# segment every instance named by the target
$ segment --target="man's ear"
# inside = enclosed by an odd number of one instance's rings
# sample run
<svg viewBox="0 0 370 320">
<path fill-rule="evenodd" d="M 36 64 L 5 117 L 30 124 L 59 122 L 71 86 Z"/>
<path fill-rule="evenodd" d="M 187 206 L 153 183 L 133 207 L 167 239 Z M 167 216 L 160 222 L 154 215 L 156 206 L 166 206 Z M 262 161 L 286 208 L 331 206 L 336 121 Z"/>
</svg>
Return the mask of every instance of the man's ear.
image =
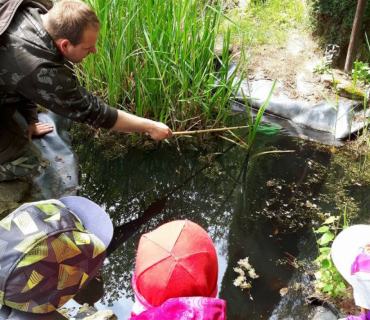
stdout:
<svg viewBox="0 0 370 320">
<path fill-rule="evenodd" d="M 59 44 L 58 42 L 59 50 L 60 50 L 62 54 L 64 54 L 68 53 L 68 48 L 71 44 L 69 40 L 67 39 L 60 39 L 58 40 Z"/>
</svg>

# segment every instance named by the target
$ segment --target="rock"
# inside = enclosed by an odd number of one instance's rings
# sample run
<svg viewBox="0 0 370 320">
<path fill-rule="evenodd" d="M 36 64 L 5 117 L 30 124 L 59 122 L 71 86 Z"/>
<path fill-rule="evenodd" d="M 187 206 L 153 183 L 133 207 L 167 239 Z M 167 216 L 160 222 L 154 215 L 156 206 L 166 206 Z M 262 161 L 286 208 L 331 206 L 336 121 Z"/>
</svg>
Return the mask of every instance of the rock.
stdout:
<svg viewBox="0 0 370 320">
<path fill-rule="evenodd" d="M 353 82 L 349 81 L 346 76 L 341 73 L 337 72 L 334 75 L 330 74 L 325 74 L 321 76 L 321 82 L 328 85 L 333 86 L 333 80 L 334 80 L 337 86 L 338 94 L 339 96 L 347 98 L 353 100 L 358 100 L 363 101 L 365 94 L 365 90 L 362 89 L 357 87 L 353 89 Z"/>
<path fill-rule="evenodd" d="M 21 202 L 25 195 L 29 189 L 30 185 L 26 182 L 21 180 L 12 180 L 14 181 L 9 181 L 1 182 L 0 185 L 0 202 Z"/>
<path fill-rule="evenodd" d="M 0 219 L 2 218 L 7 214 L 16 209 L 20 204 L 29 190 L 30 186 L 27 182 L 20 180 L 14 180 L 10 181 L 0 182 Z"/>
<path fill-rule="evenodd" d="M 116 315 L 110 310 L 101 310 L 96 313 L 88 317 L 84 318 L 84 320 L 116 320 L 118 319 Z"/>
<path fill-rule="evenodd" d="M 19 207 L 20 204 L 15 202 L 0 202 L 0 220 L 6 216 L 8 214 Z"/>
<path fill-rule="evenodd" d="M 337 317 L 328 309 L 320 306 L 316 308 L 316 312 L 314 318 L 313 316 L 312 320 L 337 320 Z"/>
<path fill-rule="evenodd" d="M 342 83 L 337 85 L 338 93 L 338 95 L 346 98 L 354 100 L 358 100 L 362 101 L 364 100 L 365 92 L 359 89 L 353 88 L 353 86 L 351 84 L 347 83 Z"/>
<path fill-rule="evenodd" d="M 332 85 L 333 83 L 333 78 L 331 74 L 328 74 L 326 73 L 322 75 L 321 74 L 320 81 L 325 84 L 329 84 Z"/>
</svg>

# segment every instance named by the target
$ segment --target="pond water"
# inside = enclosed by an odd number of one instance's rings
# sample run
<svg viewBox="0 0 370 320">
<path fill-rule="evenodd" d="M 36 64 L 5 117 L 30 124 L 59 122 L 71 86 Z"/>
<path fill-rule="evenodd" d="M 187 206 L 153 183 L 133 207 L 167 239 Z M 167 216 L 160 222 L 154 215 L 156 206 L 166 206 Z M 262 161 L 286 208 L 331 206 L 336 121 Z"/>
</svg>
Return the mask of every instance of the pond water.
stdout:
<svg viewBox="0 0 370 320">
<path fill-rule="evenodd" d="M 266 154 L 249 159 L 245 150 L 213 136 L 204 136 L 201 145 L 188 143 L 192 138 L 181 138 L 175 146 L 161 144 L 158 148 L 132 149 L 114 160 L 107 160 L 100 148 L 91 141 L 77 147 L 80 165 L 82 187 L 79 194 L 87 197 L 104 207 L 111 217 L 115 226 L 120 226 L 116 231 L 118 245 L 108 258 L 102 270 L 105 287 L 104 297 L 96 304 L 98 309 L 112 309 L 120 319 L 128 319 L 133 303 L 131 280 L 135 265 L 135 253 L 140 235 L 174 219 L 189 219 L 199 224 L 209 233 L 215 244 L 219 259 L 218 297 L 227 300 L 227 320 L 246 319 L 310 319 L 314 308 L 305 304 L 305 293 L 313 276 L 308 266 L 317 254 L 316 240 L 312 228 L 317 228 L 327 214 L 338 215 L 346 208 L 348 212 L 362 221 L 367 217 L 366 205 L 370 179 L 361 170 L 366 163 L 366 157 L 355 157 L 349 152 L 332 152 L 327 147 L 291 136 L 291 132 L 283 129 L 278 135 L 259 135 L 254 153 L 270 150 L 290 150 L 294 152 Z M 234 270 L 239 260 L 248 257 L 260 278 L 252 280 L 252 289 L 243 291 L 233 284 L 238 275 Z M 279 291 L 288 287 L 288 293 L 282 297 Z"/>
</svg>

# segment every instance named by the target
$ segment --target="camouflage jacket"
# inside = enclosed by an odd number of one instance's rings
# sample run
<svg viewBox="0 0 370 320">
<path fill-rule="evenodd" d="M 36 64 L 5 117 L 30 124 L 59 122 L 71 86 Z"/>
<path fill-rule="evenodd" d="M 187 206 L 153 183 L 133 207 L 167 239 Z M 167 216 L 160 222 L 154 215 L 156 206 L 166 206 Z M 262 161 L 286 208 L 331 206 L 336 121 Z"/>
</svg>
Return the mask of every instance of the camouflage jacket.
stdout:
<svg viewBox="0 0 370 320">
<path fill-rule="evenodd" d="M 76 121 L 83 122 L 97 127 L 112 128 L 117 118 L 117 110 L 110 107 L 97 97 L 79 85 L 74 76 L 72 69 L 68 67 L 62 55 L 58 50 L 49 34 L 45 31 L 41 18 L 41 14 L 46 13 L 48 9 L 36 1 L 24 0 L 0 0 L 0 164 L 10 161 L 14 155 L 27 143 L 23 131 L 12 121 L 12 116 L 17 109 L 26 119 L 29 124 L 38 122 L 36 103 L 56 113 Z M 10 24 L 7 18 L 6 9 L 8 7 L 8 15 L 12 18 Z"/>
</svg>

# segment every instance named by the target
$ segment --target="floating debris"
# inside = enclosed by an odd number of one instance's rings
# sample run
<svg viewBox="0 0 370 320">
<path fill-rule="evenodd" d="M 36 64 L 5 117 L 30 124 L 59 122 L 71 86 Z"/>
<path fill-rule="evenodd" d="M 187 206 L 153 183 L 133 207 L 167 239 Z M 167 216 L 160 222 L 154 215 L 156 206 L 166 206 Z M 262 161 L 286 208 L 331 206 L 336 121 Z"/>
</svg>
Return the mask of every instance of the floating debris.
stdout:
<svg viewBox="0 0 370 320">
<path fill-rule="evenodd" d="M 266 182 L 267 187 L 274 187 L 276 185 L 276 181 L 274 180 L 269 180 L 268 182 L 267 180 L 267 184 Z"/>
<path fill-rule="evenodd" d="M 252 286 L 250 281 L 248 281 L 248 278 L 255 279 L 259 277 L 256 273 L 254 268 L 253 268 L 249 262 L 249 257 L 244 258 L 246 259 L 242 259 L 238 261 L 238 263 L 239 267 L 234 267 L 234 271 L 240 275 L 234 280 L 233 284 L 238 287 L 239 287 L 243 290 L 246 289 L 250 289 Z"/>
<path fill-rule="evenodd" d="M 279 292 L 281 296 L 285 296 L 288 292 L 288 288 L 286 287 L 281 289 L 280 290 Z"/>
</svg>

